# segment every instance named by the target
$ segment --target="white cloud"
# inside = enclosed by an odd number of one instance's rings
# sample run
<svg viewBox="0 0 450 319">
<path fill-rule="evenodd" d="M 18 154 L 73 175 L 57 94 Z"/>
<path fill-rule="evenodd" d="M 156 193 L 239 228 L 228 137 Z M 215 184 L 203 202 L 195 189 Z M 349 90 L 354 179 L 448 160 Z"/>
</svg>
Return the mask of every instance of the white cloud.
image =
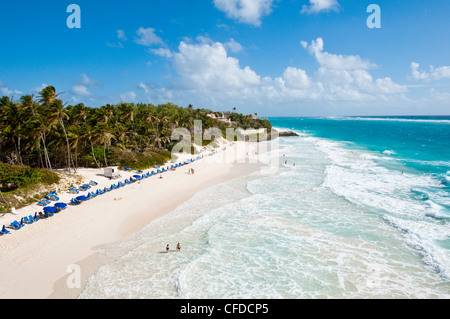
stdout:
<svg viewBox="0 0 450 319">
<path fill-rule="evenodd" d="M 368 69 L 376 66 L 368 61 L 361 59 L 361 57 L 357 55 L 352 55 L 348 56 L 331 54 L 324 51 L 324 46 L 323 39 L 319 37 L 316 41 L 313 40 L 309 46 L 306 41 L 301 41 L 302 46 L 315 56 L 320 65 L 332 69 L 341 69 L 345 70 L 354 69 Z"/>
<path fill-rule="evenodd" d="M 302 89 L 307 88 L 311 85 L 311 80 L 304 70 L 293 67 L 288 67 L 285 71 L 282 77 L 284 84 L 287 88 Z"/>
<path fill-rule="evenodd" d="M 125 34 L 125 31 L 123 30 L 117 30 L 117 36 L 119 40 L 126 41 L 128 40 Z"/>
<path fill-rule="evenodd" d="M 72 93 L 76 96 L 80 96 L 85 97 L 92 96 L 92 94 L 88 89 L 86 86 L 79 84 L 81 85 L 73 85 L 72 88 Z"/>
<path fill-rule="evenodd" d="M 138 44 L 146 46 L 159 45 L 164 45 L 164 41 L 157 35 L 155 33 L 155 29 L 151 28 L 146 28 L 140 27 L 136 32 L 137 37 L 133 40 Z"/>
<path fill-rule="evenodd" d="M 332 10 L 337 11 L 339 7 L 337 0 L 311 0 L 308 2 L 310 2 L 309 6 L 305 5 L 302 8 L 301 13 L 309 14 L 313 13 L 317 13 L 323 11 L 328 11 Z"/>
<path fill-rule="evenodd" d="M 138 87 L 148 97 L 156 98 L 169 97 L 178 98 L 182 104 L 187 100 L 197 104 L 220 106 L 238 105 L 248 107 L 271 105 L 278 108 L 282 105 L 301 105 L 313 103 L 320 105 L 327 105 L 345 102 L 361 105 L 378 101 L 392 102 L 405 100 L 404 94 L 409 91 L 406 86 L 396 83 L 390 77 L 374 78 L 370 73 L 368 69 L 374 65 L 356 55 L 344 56 L 323 52 L 323 40 L 319 38 L 310 45 L 304 44 L 304 48 L 310 52 L 320 65 L 316 71 L 310 74 L 305 70 L 299 67 L 287 66 L 279 77 L 275 77 L 258 74 L 248 66 L 241 66 L 237 58 L 228 55 L 225 43 L 215 42 L 207 38 L 197 38 L 197 43 L 181 41 L 177 51 L 172 51 L 171 66 L 175 72 L 168 89 L 140 83 Z"/>
<path fill-rule="evenodd" d="M 425 81 L 434 80 L 438 80 L 443 79 L 450 78 L 450 66 L 443 66 L 436 68 L 432 66 L 429 67 L 430 70 L 428 72 L 419 70 L 420 66 L 417 62 L 412 62 L 411 65 L 411 69 L 412 77 L 417 80 L 427 80 Z"/>
<path fill-rule="evenodd" d="M 4 96 L 10 96 L 14 94 L 16 95 L 20 95 L 24 93 L 22 92 L 17 90 L 13 90 L 9 89 L 9 88 L 4 82 L 0 81 L 0 94 Z"/>
<path fill-rule="evenodd" d="M 99 84 L 94 80 L 90 78 L 85 74 L 81 74 L 81 79 L 77 79 L 76 82 L 85 86 L 89 88 L 95 88 L 99 86 Z"/>
<path fill-rule="evenodd" d="M 182 41 L 179 46 L 179 52 L 174 53 L 173 66 L 179 76 L 176 84 L 186 89 L 197 90 L 199 89 L 209 91 L 221 91 L 243 89 L 259 84 L 261 79 L 255 72 L 248 67 L 241 68 L 237 59 L 228 56 L 226 51 L 224 45 L 218 42 L 211 44 L 202 43 L 196 44 L 188 44 Z"/>
<path fill-rule="evenodd" d="M 35 92 L 39 92 L 41 91 L 48 86 L 50 85 L 43 83 L 42 83 L 40 87 L 38 87 L 32 88 L 32 91 Z"/>
<path fill-rule="evenodd" d="M 168 58 L 171 58 L 173 55 L 170 49 L 164 48 L 160 48 L 156 49 L 150 49 L 149 52 L 157 55 L 160 56 Z"/>
<path fill-rule="evenodd" d="M 261 20 L 262 16 L 269 15 L 272 11 L 271 7 L 274 0 L 214 0 L 214 3 L 217 9 L 221 11 L 226 13 L 227 17 L 237 20 L 239 22 L 257 26 L 261 26 Z"/>
<path fill-rule="evenodd" d="M 131 91 L 129 92 L 125 92 L 127 93 L 120 94 L 120 99 L 124 102 L 135 102 L 137 98 L 137 94 L 135 92 Z"/>
<path fill-rule="evenodd" d="M 237 42 L 232 38 L 228 41 L 229 42 L 224 43 L 224 47 L 228 50 L 234 53 L 237 53 L 243 50 L 242 45 Z"/>
<path fill-rule="evenodd" d="M 99 86 L 98 82 L 90 78 L 89 78 L 87 74 L 83 73 L 82 75 L 81 73 L 81 78 L 75 79 L 74 79 L 71 91 L 74 97 L 74 100 L 78 101 L 79 99 L 80 98 L 85 97 L 89 97 L 93 96 L 93 93 L 88 90 L 91 89 L 98 88 Z"/>
<path fill-rule="evenodd" d="M 150 93 L 150 87 L 147 85 L 141 82 L 138 86 L 138 88 L 144 90 L 146 94 Z"/>
</svg>

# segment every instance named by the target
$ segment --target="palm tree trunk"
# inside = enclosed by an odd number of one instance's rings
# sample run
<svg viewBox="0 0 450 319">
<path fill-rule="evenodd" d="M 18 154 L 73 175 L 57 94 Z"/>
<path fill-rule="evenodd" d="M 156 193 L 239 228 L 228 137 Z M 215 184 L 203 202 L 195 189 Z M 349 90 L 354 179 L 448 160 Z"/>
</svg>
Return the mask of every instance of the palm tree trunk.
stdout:
<svg viewBox="0 0 450 319">
<path fill-rule="evenodd" d="M 43 134 L 41 131 L 41 138 L 43 143 L 44 149 L 44 153 L 46 160 L 47 168 L 51 170 L 52 170 L 51 163 L 49 158 L 48 153 L 45 142 L 45 131 Z"/>
<path fill-rule="evenodd" d="M 105 142 L 104 149 L 104 156 L 105 166 L 107 167 L 108 166 L 106 156 L 106 144 Z"/>
<path fill-rule="evenodd" d="M 71 174 L 71 161 L 73 162 L 71 155 L 70 149 L 70 145 L 68 139 L 65 128 L 62 118 L 59 118 L 59 121 L 61 125 L 62 126 L 66 141 L 67 145 L 67 152 L 68 156 L 67 161 L 68 166 L 69 174 Z M 75 168 L 74 170 L 76 171 Z"/>
<path fill-rule="evenodd" d="M 96 159 L 93 146 L 92 141 L 90 141 L 91 149 L 94 160 L 98 168 L 100 168 L 100 166 Z"/>
<path fill-rule="evenodd" d="M 21 139 L 19 135 L 18 138 L 18 153 L 21 166 L 22 164 L 23 166 L 23 160 L 21 154 Z"/>
</svg>

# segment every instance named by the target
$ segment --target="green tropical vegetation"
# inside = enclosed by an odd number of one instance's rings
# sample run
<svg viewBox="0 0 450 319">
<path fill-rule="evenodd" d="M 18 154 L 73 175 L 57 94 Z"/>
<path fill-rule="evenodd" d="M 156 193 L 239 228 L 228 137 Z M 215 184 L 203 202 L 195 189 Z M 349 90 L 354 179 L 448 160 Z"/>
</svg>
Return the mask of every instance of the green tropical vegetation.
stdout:
<svg viewBox="0 0 450 319">
<path fill-rule="evenodd" d="M 36 96 L 28 94 L 22 96 L 17 100 L 11 97 L 4 96 L 0 98 L 0 164 L 1 162 L 0 189 L 4 190 L 12 185 L 20 187 L 36 182 L 35 176 L 40 176 L 42 181 L 55 179 L 51 174 L 45 175 L 44 170 L 51 172 L 57 169 L 64 169 L 69 173 L 76 173 L 79 167 L 98 168 L 109 166 L 125 166 L 135 169 L 144 169 L 167 162 L 171 157 L 172 147 L 178 142 L 171 139 L 172 131 L 176 128 L 186 129 L 194 136 L 194 120 L 201 120 L 203 131 L 209 128 L 219 128 L 225 138 L 227 128 L 266 128 L 270 133 L 271 125 L 269 121 L 237 113 L 235 108 L 230 112 L 216 112 L 206 109 L 196 109 L 190 104 L 186 107 L 181 107 L 169 102 L 158 105 L 139 103 L 127 103 L 123 102 L 113 105 L 108 104 L 100 107 L 88 107 L 83 104 L 67 105 L 61 98 L 63 94 L 56 91 L 55 87 L 47 86 Z M 203 146 L 212 141 L 202 141 Z M 20 170 L 21 165 L 25 170 Z"/>
</svg>

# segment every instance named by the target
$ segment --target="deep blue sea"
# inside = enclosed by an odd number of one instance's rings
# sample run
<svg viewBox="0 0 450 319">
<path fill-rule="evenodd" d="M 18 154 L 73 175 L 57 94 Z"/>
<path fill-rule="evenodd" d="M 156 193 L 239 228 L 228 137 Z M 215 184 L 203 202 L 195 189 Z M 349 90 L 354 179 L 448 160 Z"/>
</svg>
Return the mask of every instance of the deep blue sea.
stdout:
<svg viewBox="0 0 450 319">
<path fill-rule="evenodd" d="M 116 256 L 113 261 L 103 266 L 90 279 L 80 298 L 450 298 L 450 117 L 336 117 L 332 118 L 269 118 L 274 127 L 299 132 L 299 137 L 284 137 L 267 144 L 277 143 L 277 147 L 259 154 L 259 160 L 268 164 L 279 163 L 277 169 L 257 172 L 204 190 L 169 214 L 151 223 L 141 232 L 107 248 L 103 252 Z M 183 242 L 183 253 L 164 254 L 160 252 L 167 242 Z"/>
</svg>

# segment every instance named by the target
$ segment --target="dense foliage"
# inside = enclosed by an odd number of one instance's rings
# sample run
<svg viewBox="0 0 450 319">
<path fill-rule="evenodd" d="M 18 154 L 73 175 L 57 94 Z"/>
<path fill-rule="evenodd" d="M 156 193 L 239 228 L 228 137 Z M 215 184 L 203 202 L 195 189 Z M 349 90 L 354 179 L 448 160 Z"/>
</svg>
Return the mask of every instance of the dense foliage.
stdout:
<svg viewBox="0 0 450 319">
<path fill-rule="evenodd" d="M 25 188 L 34 185 L 38 183 L 46 185 L 51 185 L 59 182 L 60 178 L 57 174 L 48 170 L 44 169 L 36 168 L 32 168 L 28 166 L 18 165 L 13 165 L 2 163 L 0 161 L 0 190 L 7 191 L 11 189 L 20 188 Z"/>
<path fill-rule="evenodd" d="M 220 128 L 224 137 L 227 127 L 256 128 L 271 128 L 270 121 L 255 119 L 251 116 L 231 112 L 223 113 L 215 112 L 217 117 L 225 117 L 230 123 L 207 116 L 213 112 L 205 109 L 195 109 L 190 105 L 184 108 L 168 103 L 156 106 L 152 104 L 121 103 L 114 105 L 109 104 L 96 108 L 87 107 L 83 104 L 66 106 L 51 85 L 42 90 L 36 99 L 33 95 L 25 95 L 16 101 L 4 95 L 0 100 L 0 162 L 47 169 L 68 168 L 69 172 L 79 167 L 102 167 L 116 165 L 142 169 L 166 162 L 171 157 L 169 152 L 177 141 L 171 141 L 171 135 L 174 128 L 184 128 L 193 133 L 195 120 L 201 120 L 203 130 L 214 127 Z"/>
</svg>

